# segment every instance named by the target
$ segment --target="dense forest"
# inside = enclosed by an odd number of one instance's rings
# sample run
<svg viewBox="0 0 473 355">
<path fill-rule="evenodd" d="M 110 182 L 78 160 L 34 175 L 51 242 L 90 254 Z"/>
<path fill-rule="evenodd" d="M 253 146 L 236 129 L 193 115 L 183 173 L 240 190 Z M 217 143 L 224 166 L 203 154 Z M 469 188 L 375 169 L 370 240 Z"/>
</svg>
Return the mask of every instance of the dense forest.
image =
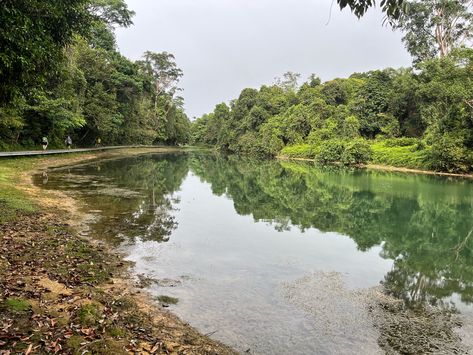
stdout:
<svg viewBox="0 0 473 355">
<path fill-rule="evenodd" d="M 103 145 L 126 144 L 150 144 L 154 143 L 177 144 L 187 142 L 190 124 L 183 108 L 183 100 L 179 95 L 178 80 L 184 74 L 177 66 L 173 55 L 166 52 L 159 53 L 145 52 L 141 60 L 134 62 L 121 55 L 117 49 L 114 33 L 116 26 L 131 26 L 134 12 L 128 8 L 124 0 L 61 0 L 53 1 L 31 0 L 4 0 L 0 9 L 0 150 L 38 147 L 43 137 L 48 138 L 50 145 L 57 147 L 64 146 L 65 137 L 70 134 L 75 146 L 94 145 L 99 139 Z"/>
<path fill-rule="evenodd" d="M 8 150 L 38 147 L 43 137 L 47 137 L 52 147 L 64 147 L 65 139 L 70 134 L 75 146 L 90 146 L 100 141 L 103 145 L 126 144 L 182 144 L 187 142 L 215 146 L 226 152 L 270 157 L 278 155 L 314 159 L 323 163 L 337 162 L 349 165 L 369 162 L 379 164 L 457 172 L 471 172 L 473 168 L 473 52 L 471 45 L 473 37 L 472 0 L 386 0 L 379 3 L 386 16 L 385 25 L 402 32 L 404 45 L 413 56 L 412 68 L 377 70 L 323 82 L 314 74 L 300 85 L 300 75 L 289 72 L 273 84 L 244 89 L 236 100 L 217 105 L 212 113 L 204 115 L 191 124 L 185 113 L 178 83 L 183 74 L 171 53 L 144 52 L 141 60 L 131 61 L 119 53 L 115 39 L 114 28 L 131 26 L 134 13 L 123 0 L 65 0 L 51 1 L 29 0 L 4 0 L 0 11 L 0 150 Z M 371 0 L 336 0 L 340 8 L 348 7 L 359 18 L 376 2 Z"/>
<path fill-rule="evenodd" d="M 403 42 L 413 58 L 413 68 L 387 69 L 353 74 L 348 78 L 339 78 L 322 83 L 315 74 L 299 86 L 300 74 L 289 72 L 271 85 L 264 85 L 258 89 L 246 88 L 229 105 L 222 103 L 216 106 L 214 111 L 199 118 L 192 125 L 191 142 L 215 146 L 227 152 L 261 156 L 284 156 L 314 159 L 322 163 L 337 162 L 349 165 L 369 162 L 379 164 L 457 172 L 473 172 L 473 51 L 471 41 L 473 37 L 472 6 L 471 1 L 459 0 L 429 0 L 406 2 L 407 10 L 395 18 L 389 17 L 390 26 L 404 33 Z"/>
</svg>

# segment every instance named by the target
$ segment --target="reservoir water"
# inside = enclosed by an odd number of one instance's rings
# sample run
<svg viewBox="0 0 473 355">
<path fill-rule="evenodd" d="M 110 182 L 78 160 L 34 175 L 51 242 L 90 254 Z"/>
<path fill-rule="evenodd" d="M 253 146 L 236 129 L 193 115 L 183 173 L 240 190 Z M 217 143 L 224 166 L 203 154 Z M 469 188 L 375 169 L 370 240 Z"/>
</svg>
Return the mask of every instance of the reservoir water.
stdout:
<svg viewBox="0 0 473 355">
<path fill-rule="evenodd" d="M 107 241 L 126 253 L 127 259 L 134 262 L 133 272 L 154 280 L 148 290 L 154 295 L 176 297 L 179 302 L 170 305 L 170 309 L 199 330 L 243 352 L 258 354 L 378 353 L 377 330 L 373 326 L 362 295 L 371 290 L 382 288 L 409 305 L 426 304 L 453 308 L 470 317 L 473 311 L 473 185 L 470 180 L 388 172 L 318 167 L 308 163 L 260 161 L 195 153 L 154 154 L 95 162 L 52 170 L 35 178 L 35 182 L 47 189 L 59 189 L 79 199 L 89 217 L 88 233 L 91 237 Z"/>
</svg>

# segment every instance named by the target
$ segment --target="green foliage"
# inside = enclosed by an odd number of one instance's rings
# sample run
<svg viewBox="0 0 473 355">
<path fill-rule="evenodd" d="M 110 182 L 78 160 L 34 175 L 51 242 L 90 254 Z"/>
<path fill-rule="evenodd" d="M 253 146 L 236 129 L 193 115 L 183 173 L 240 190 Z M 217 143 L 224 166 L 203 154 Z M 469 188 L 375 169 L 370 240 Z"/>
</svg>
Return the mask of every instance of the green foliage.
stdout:
<svg viewBox="0 0 473 355">
<path fill-rule="evenodd" d="M 472 67 L 473 49 L 453 50 L 448 56 L 419 63 L 416 69 L 389 69 L 353 74 L 347 79 L 335 79 L 321 84 L 314 75 L 296 91 L 294 87 L 296 76 L 287 74 L 288 83 L 270 86 L 262 86 L 259 90 L 245 89 L 241 92 L 240 97 L 224 109 L 216 107 L 215 111 L 198 119 L 192 124 L 193 142 L 215 146 L 225 151 L 243 154 L 271 156 L 282 155 L 300 157 L 312 156 L 322 163 L 335 162 L 357 164 L 371 160 L 377 164 L 381 164 L 450 171 L 471 171 L 471 152 L 473 148 L 473 102 Z M 314 147 L 310 151 L 298 150 L 306 145 Z M 441 142 L 448 149 L 442 154 Z M 448 143 L 443 139 L 444 135 L 451 136 Z M 370 154 L 369 144 L 373 145 L 373 155 Z"/>
<path fill-rule="evenodd" d="M 431 146 L 429 157 L 429 163 L 432 169 L 439 171 L 456 172 L 467 172 L 472 170 L 473 166 L 473 156 L 472 152 L 467 150 L 463 143 L 461 137 L 457 137 L 453 134 L 446 134 L 438 137 Z"/>
<path fill-rule="evenodd" d="M 454 49 L 468 43 L 473 37 L 473 16 L 470 0 L 413 0 L 407 2 L 407 9 L 396 22 L 395 27 L 402 30 L 405 34 L 403 40 L 407 50 L 411 53 L 415 62 L 419 62 L 434 58 L 438 56 L 444 57 Z"/>
<path fill-rule="evenodd" d="M 370 7 L 375 6 L 376 2 L 375 0 L 336 0 L 340 7 L 342 9 L 348 6 L 357 17 L 360 17 L 364 15 Z M 381 0 L 381 9 L 386 13 L 388 17 L 393 18 L 398 18 L 405 9 L 406 0 Z"/>
<path fill-rule="evenodd" d="M 321 143 L 317 150 L 316 159 L 319 163 L 326 164 L 330 163 L 341 162 L 342 156 L 345 149 L 345 142 L 339 139 L 331 139 Z"/>
<path fill-rule="evenodd" d="M 7 106 L 20 97 L 27 96 L 31 88 L 38 89 L 47 83 L 50 78 L 62 64 L 63 56 L 63 47 L 72 43 L 75 33 L 86 34 L 93 22 L 93 15 L 87 10 L 88 0 L 61 0 L 53 1 L 31 0 L 4 0 L 0 9 L 0 106 Z"/>
<path fill-rule="evenodd" d="M 390 166 L 403 167 L 419 169 L 427 169 L 429 166 L 427 161 L 429 152 L 427 149 L 423 149 L 418 140 L 410 138 L 402 138 L 398 139 L 393 139 L 378 141 L 371 144 L 372 152 L 372 156 L 371 163 Z"/>
<path fill-rule="evenodd" d="M 341 156 L 341 162 L 345 165 L 351 166 L 352 165 L 366 164 L 370 159 L 372 154 L 372 150 L 370 144 L 366 141 L 362 139 L 355 139 L 357 140 L 350 141 L 346 144 L 343 152 Z"/>
<path fill-rule="evenodd" d="M 151 144 L 155 143 L 178 144 L 186 143 L 189 139 L 190 123 L 183 109 L 182 98 L 176 96 L 178 79 L 182 76 L 182 70 L 177 67 L 172 54 L 145 52 L 143 60 L 135 63 L 122 56 L 116 49 L 114 26 L 131 26 L 134 12 L 129 10 L 125 0 L 83 0 L 44 2 L 32 0 L 8 1 L 2 4 L 0 14 L 0 148 L 7 149 L 38 147 L 41 137 L 48 137 L 51 147 L 62 147 L 66 136 L 70 135 L 75 145 L 94 145 L 98 138 L 105 144 Z"/>
<path fill-rule="evenodd" d="M 281 156 L 293 158 L 304 158 L 313 159 L 315 156 L 315 152 L 313 146 L 308 144 L 300 144 L 302 145 L 285 146 L 281 151 Z"/>
</svg>

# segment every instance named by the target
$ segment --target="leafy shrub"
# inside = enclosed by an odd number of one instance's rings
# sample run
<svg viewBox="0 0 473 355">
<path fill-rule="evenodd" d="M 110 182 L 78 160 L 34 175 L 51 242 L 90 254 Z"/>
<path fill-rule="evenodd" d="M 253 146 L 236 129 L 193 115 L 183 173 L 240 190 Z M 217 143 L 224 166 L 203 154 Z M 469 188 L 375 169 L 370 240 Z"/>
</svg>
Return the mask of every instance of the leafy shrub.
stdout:
<svg viewBox="0 0 473 355">
<path fill-rule="evenodd" d="M 314 147 L 312 145 L 306 144 L 303 144 L 299 145 L 287 146 L 282 149 L 280 153 L 282 156 L 296 158 L 306 158 L 311 159 L 315 157 Z"/>
<path fill-rule="evenodd" d="M 341 158 L 344 151 L 344 141 L 336 139 L 331 139 L 322 143 L 318 150 L 316 154 L 316 160 L 323 164 L 337 162 L 341 161 Z"/>
<path fill-rule="evenodd" d="M 259 138 L 256 132 L 247 132 L 238 139 L 237 146 L 235 150 L 240 154 L 253 156 L 258 157 L 262 157 L 266 155 L 266 153 L 262 146 Z"/>
<path fill-rule="evenodd" d="M 368 142 L 362 139 L 357 139 L 346 144 L 343 152 L 341 156 L 341 162 L 345 165 L 355 165 L 367 163 L 370 159 L 372 154 L 372 149 Z"/>
<path fill-rule="evenodd" d="M 464 146 L 461 139 L 452 135 L 443 135 L 434 141 L 432 145 L 428 159 L 429 159 L 430 167 L 435 170 L 453 172 L 467 172 L 472 170 L 473 166 L 473 157 Z"/>
<path fill-rule="evenodd" d="M 428 149 L 424 148 L 420 143 L 415 143 L 411 145 L 403 146 L 394 146 L 390 143 L 386 144 L 387 139 L 382 141 L 378 141 L 371 144 L 372 152 L 371 162 L 377 164 L 400 167 L 423 169 L 427 169 L 429 167 L 427 161 Z M 398 139 L 393 140 L 398 142 Z"/>
</svg>

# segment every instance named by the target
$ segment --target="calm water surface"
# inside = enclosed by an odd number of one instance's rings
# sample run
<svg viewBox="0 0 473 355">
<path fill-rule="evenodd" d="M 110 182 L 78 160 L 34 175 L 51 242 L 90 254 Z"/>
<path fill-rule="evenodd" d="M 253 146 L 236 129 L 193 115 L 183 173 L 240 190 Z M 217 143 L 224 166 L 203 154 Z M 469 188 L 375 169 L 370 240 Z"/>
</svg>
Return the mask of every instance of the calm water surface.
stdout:
<svg viewBox="0 0 473 355">
<path fill-rule="evenodd" d="M 200 330 L 240 350 L 258 354 L 282 353 L 377 353 L 376 334 L 356 297 L 349 296 L 382 284 L 396 296 L 412 304 L 419 302 L 455 307 L 468 316 L 472 314 L 473 288 L 473 186 L 472 181 L 396 173 L 320 168 L 308 164 L 268 161 L 255 161 L 190 153 L 150 155 L 99 162 L 50 171 L 45 176 L 36 176 L 36 182 L 47 189 L 61 189 L 81 199 L 91 217 L 88 234 L 112 243 L 126 252 L 129 260 L 136 262 L 135 271 L 158 281 L 149 289 L 153 294 L 176 297 L 180 301 L 170 309 Z"/>
</svg>

